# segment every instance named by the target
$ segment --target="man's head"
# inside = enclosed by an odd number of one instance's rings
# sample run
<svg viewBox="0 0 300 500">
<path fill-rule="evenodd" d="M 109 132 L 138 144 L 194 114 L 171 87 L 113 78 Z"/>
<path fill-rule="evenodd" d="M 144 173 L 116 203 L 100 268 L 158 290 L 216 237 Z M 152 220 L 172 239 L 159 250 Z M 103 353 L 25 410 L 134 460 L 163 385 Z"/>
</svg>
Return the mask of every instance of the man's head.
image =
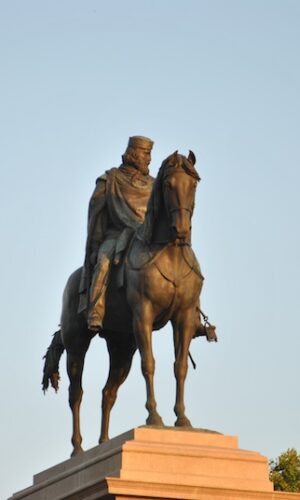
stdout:
<svg viewBox="0 0 300 500">
<path fill-rule="evenodd" d="M 128 164 L 134 166 L 138 170 L 146 176 L 149 172 L 149 165 L 151 161 L 151 152 L 153 145 L 153 141 L 147 137 L 139 136 L 134 136 L 129 138 L 128 146 L 122 158 L 124 164 Z"/>
</svg>

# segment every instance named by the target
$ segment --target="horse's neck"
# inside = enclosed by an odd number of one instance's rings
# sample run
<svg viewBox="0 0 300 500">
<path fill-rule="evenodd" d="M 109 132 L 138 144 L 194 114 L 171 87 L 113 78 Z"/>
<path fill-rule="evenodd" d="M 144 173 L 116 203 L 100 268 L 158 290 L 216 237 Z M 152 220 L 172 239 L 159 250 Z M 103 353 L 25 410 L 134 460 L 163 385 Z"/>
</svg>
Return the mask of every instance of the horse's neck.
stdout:
<svg viewBox="0 0 300 500">
<path fill-rule="evenodd" d="M 152 237 L 152 243 L 167 243 L 171 241 L 171 233 L 167 216 L 167 215 L 165 210 L 163 206 L 160 210 L 158 215 L 155 221 L 153 226 Z"/>
</svg>

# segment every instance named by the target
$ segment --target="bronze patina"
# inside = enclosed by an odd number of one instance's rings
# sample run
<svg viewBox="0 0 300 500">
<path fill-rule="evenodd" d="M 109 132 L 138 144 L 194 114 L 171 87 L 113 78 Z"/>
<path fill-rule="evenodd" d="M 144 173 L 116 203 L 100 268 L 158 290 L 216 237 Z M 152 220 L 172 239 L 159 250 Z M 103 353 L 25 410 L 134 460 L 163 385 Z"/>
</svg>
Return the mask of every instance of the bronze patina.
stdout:
<svg viewBox="0 0 300 500">
<path fill-rule="evenodd" d="M 192 152 L 186 157 L 175 152 L 163 161 L 151 193 L 144 222 L 137 227 L 123 262 L 110 260 L 109 277 L 107 284 L 105 313 L 100 334 L 106 341 L 110 360 L 110 367 L 107 381 L 103 390 L 101 435 L 99 442 L 107 441 L 110 413 L 116 398 L 119 386 L 125 381 L 130 369 L 134 353 L 138 349 L 140 353 L 147 394 L 146 408 L 148 412 L 146 423 L 150 425 L 164 425 L 156 407 L 153 379 L 155 366 L 152 348 L 152 331 L 161 328 L 171 320 L 174 334 L 176 391 L 175 406 L 176 426 L 187 427 L 192 425 L 185 414 L 184 399 L 184 385 L 187 372 L 189 346 L 193 337 L 205 334 L 208 340 L 216 340 L 215 328 L 202 325 L 200 319 L 200 305 L 199 301 L 203 280 L 199 265 L 191 246 L 191 223 L 194 207 L 195 194 L 199 176 L 195 168 L 195 157 Z M 83 391 L 81 382 L 85 355 L 91 340 L 96 334 L 88 325 L 86 310 L 78 313 L 79 299 L 78 290 L 83 271 L 81 267 L 71 275 L 64 290 L 61 329 L 56 332 L 45 356 L 43 387 L 45 391 L 50 383 L 57 391 L 59 378 L 58 367 L 60 356 L 65 348 L 67 353 L 67 369 L 70 381 L 69 392 L 69 402 L 73 417 L 73 455 L 81 452 L 80 405 Z"/>
<path fill-rule="evenodd" d="M 154 180 L 149 174 L 149 166 L 151 159 L 152 140 L 142 136 L 134 136 L 129 138 L 128 146 L 122 158 L 122 165 L 118 168 L 112 168 L 96 180 L 96 186 L 91 198 L 88 211 L 88 225 L 86 249 L 86 253 L 79 290 L 80 294 L 79 312 L 87 309 L 89 329 L 97 332 L 102 329 L 105 312 L 105 304 L 106 292 L 110 268 L 113 262 L 117 264 L 121 259 L 133 234 L 143 221 L 145 216 L 148 201 Z"/>
</svg>

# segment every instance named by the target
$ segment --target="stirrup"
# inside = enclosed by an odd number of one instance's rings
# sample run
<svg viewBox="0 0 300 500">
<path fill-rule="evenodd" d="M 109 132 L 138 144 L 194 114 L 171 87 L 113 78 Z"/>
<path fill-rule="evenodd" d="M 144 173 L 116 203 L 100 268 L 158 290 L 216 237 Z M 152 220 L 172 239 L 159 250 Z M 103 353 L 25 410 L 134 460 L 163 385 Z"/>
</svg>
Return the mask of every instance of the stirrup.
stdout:
<svg viewBox="0 0 300 500">
<path fill-rule="evenodd" d="M 204 327 L 206 331 L 206 337 L 208 342 L 217 342 L 218 340 L 216 333 L 216 327 L 213 325 L 209 324 Z"/>
<path fill-rule="evenodd" d="M 216 333 L 216 327 L 213 325 L 207 323 L 206 325 L 200 324 L 199 328 L 197 329 L 193 338 L 195 338 L 201 336 L 205 336 L 208 342 L 217 342 L 218 340 Z"/>
</svg>

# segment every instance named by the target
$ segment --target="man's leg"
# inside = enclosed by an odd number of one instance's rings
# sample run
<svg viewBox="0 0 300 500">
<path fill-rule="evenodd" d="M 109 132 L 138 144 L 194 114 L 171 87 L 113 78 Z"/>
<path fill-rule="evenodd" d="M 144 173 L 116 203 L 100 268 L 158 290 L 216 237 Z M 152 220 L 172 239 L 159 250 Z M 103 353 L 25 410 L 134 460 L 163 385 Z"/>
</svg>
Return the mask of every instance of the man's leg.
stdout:
<svg viewBox="0 0 300 500">
<path fill-rule="evenodd" d="M 108 282 L 111 263 L 113 259 L 115 246 L 115 240 L 106 240 L 101 246 L 98 255 L 97 263 L 94 269 L 92 281 L 89 294 L 88 323 L 89 330 L 98 331 L 102 329 L 105 310 L 105 299 Z"/>
</svg>

